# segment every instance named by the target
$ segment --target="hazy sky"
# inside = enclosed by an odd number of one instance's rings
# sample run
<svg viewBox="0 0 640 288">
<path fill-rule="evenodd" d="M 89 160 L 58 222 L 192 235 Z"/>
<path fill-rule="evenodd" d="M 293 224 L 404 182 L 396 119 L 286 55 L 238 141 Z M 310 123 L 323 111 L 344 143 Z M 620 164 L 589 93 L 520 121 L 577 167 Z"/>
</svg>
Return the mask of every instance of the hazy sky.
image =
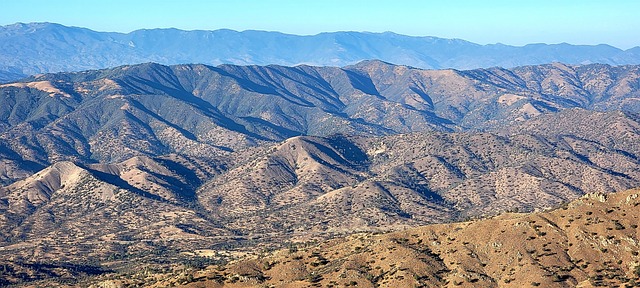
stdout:
<svg viewBox="0 0 640 288">
<path fill-rule="evenodd" d="M 336 31 L 364 31 L 377 32 L 392 31 L 401 34 L 463 39 L 482 44 L 495 43 L 522 45 L 529 43 L 547 43 L 596 44 L 605 43 L 624 49 L 640 45 L 640 1 L 636 0 L 538 0 L 534 1 L 520 0 L 487 1 L 475 0 L 404 1 L 318 0 L 309 1 L 297 0 L 238 0 L 232 1 L 198 0 L 0 0 L 0 26 L 17 22 L 53 22 L 71 26 L 79 26 L 101 31 L 129 32 L 137 29 L 173 27 L 188 30 L 212 30 L 224 28 L 239 30 L 266 30 L 305 35 Z"/>
</svg>

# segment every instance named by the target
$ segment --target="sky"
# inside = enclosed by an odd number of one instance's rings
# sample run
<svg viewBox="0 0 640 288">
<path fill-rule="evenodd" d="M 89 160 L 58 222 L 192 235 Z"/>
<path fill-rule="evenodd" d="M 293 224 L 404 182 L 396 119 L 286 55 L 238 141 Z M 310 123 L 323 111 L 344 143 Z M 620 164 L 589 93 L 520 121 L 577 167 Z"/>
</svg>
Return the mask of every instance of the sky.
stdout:
<svg viewBox="0 0 640 288">
<path fill-rule="evenodd" d="M 488 1 L 474 0 L 404 1 L 370 0 L 243 0 L 100 0 L 0 0 L 0 26 L 20 22 L 51 22 L 71 26 L 85 27 L 96 31 L 129 32 L 139 29 L 164 28 L 176 28 L 186 30 L 211 30 L 220 29 L 277 31 L 290 34 L 311 35 L 323 32 L 346 31 L 391 32 L 415 36 L 431 36 L 462 39 L 481 44 L 500 43 L 519 46 L 531 43 L 607 44 L 624 49 L 640 46 L 640 1 L 634 0 L 535 0 L 504 0 Z"/>
</svg>

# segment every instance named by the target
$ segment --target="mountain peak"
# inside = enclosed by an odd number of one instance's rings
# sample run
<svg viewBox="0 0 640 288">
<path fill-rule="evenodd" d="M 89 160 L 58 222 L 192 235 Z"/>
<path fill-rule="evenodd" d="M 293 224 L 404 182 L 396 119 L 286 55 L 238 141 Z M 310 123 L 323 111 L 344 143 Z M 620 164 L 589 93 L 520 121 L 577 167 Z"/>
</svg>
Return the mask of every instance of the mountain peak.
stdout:
<svg viewBox="0 0 640 288">
<path fill-rule="evenodd" d="M 0 31 L 4 30 L 15 31 L 29 32 L 40 31 L 50 29 L 74 29 L 77 27 L 65 26 L 60 24 L 48 22 L 30 22 L 28 23 L 19 22 L 4 26 L 0 26 Z"/>
<path fill-rule="evenodd" d="M 346 66 L 343 68 L 354 68 L 356 69 L 361 68 L 372 67 L 393 66 L 397 66 L 397 65 L 384 61 L 376 59 L 372 59 L 370 60 L 363 60 L 357 63 L 352 65 Z"/>
</svg>

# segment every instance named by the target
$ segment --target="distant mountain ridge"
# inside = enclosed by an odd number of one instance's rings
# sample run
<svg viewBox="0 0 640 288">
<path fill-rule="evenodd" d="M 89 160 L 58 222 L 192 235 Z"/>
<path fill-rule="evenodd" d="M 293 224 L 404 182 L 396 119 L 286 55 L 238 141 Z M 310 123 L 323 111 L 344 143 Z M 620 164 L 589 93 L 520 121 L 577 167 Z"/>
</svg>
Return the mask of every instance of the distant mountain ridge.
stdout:
<svg viewBox="0 0 640 288">
<path fill-rule="evenodd" d="M 434 37 L 412 37 L 389 32 L 381 33 L 357 32 L 335 32 L 304 36 L 262 31 L 205 30 L 187 31 L 175 29 L 143 29 L 128 33 L 98 32 L 85 28 L 71 27 L 50 23 L 18 23 L 0 27 L 0 72 L 0 82 L 14 80 L 21 76 L 40 73 L 97 69 L 146 62 L 155 62 L 167 65 L 193 63 L 210 64 L 267 65 L 272 64 L 292 66 L 302 64 L 321 66 L 346 66 L 365 60 L 377 59 L 391 63 L 431 69 L 469 69 L 495 67 L 511 67 L 559 62 L 570 64 L 583 64 L 598 63 L 615 65 L 640 64 L 640 47 L 623 50 L 607 45 L 531 44 L 520 47 L 498 44 L 481 45 L 458 39 L 446 39 Z"/>
</svg>

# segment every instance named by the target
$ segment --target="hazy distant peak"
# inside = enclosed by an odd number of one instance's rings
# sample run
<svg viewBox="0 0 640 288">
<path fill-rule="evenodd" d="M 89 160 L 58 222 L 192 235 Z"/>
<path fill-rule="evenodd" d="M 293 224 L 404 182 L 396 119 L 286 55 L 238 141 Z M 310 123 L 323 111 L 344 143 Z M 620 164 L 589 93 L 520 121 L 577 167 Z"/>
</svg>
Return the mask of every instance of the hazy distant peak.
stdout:
<svg viewBox="0 0 640 288">
<path fill-rule="evenodd" d="M 277 64 L 290 66 L 304 63 L 320 66 L 330 66 L 341 67 L 355 64 L 365 59 L 379 59 L 385 62 L 427 69 L 470 69 L 500 66 L 507 68 L 556 62 L 571 64 L 605 63 L 613 65 L 640 64 L 640 48 L 623 50 L 604 44 L 595 45 L 547 44 L 540 43 L 517 46 L 498 44 L 481 45 L 460 39 L 449 39 L 430 36 L 410 36 L 389 32 L 380 33 L 347 31 L 329 32 L 303 36 L 268 31 L 248 30 L 240 32 L 228 29 L 187 31 L 174 28 L 141 29 L 128 33 L 98 32 L 83 28 L 65 26 L 53 23 L 18 23 L 0 27 L 0 73 L 10 72 L 18 75 L 106 68 L 122 65 L 149 62 L 155 62 L 168 65 L 187 63 L 257 65 Z M 11 79 L 11 75 L 1 77 Z"/>
</svg>

